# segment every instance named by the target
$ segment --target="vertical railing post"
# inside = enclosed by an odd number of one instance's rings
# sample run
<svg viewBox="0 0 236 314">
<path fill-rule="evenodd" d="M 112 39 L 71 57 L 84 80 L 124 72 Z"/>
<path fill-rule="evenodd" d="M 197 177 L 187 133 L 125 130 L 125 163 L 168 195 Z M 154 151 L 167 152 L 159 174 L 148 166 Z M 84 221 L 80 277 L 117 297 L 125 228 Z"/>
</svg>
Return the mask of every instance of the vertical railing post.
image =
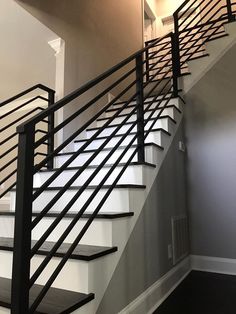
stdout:
<svg viewBox="0 0 236 314">
<path fill-rule="evenodd" d="M 31 233 L 32 211 L 33 176 L 34 160 L 34 145 L 35 127 L 31 126 L 26 129 L 18 129 L 19 137 L 18 155 L 17 174 L 16 199 L 15 218 L 14 245 L 12 279 L 12 295 L 11 299 L 12 309 L 11 314 L 27 314 L 29 310 L 29 283 L 30 275 Z"/>
<path fill-rule="evenodd" d="M 149 68 L 149 49 L 147 49 L 145 53 L 146 63 L 146 81 L 149 82 L 150 75 L 149 71 L 150 73 Z M 148 45 L 147 41 L 145 44 L 145 47 L 149 46 Z"/>
<path fill-rule="evenodd" d="M 228 21 L 231 22 L 235 21 L 235 16 L 232 11 L 232 5 L 231 0 L 226 0 L 227 9 Z"/>
<path fill-rule="evenodd" d="M 141 52 L 136 58 L 136 91 L 137 95 L 136 99 L 137 103 L 137 131 L 138 137 L 137 135 L 138 151 L 138 162 L 145 162 L 145 157 L 144 136 L 144 108 L 143 77 L 143 55 Z"/>
<path fill-rule="evenodd" d="M 181 70 L 180 53 L 180 48 L 179 31 L 179 25 L 178 16 L 178 12 L 176 12 L 173 14 L 174 22 L 174 29 L 175 39 L 174 46 L 171 48 L 174 50 L 175 58 L 175 63 L 176 73 L 178 77 L 181 75 Z"/>
<path fill-rule="evenodd" d="M 48 119 L 48 131 L 49 133 L 53 131 L 55 124 L 55 119 L 54 117 L 55 115 L 53 111 L 49 116 Z M 50 155 L 54 150 L 54 134 L 52 134 L 48 139 L 48 149 L 47 154 Z M 55 91 L 52 90 L 48 92 L 48 105 L 49 107 L 55 103 Z M 49 169 L 53 169 L 54 162 L 52 157 L 48 162 L 47 164 L 47 168 Z"/>
<path fill-rule="evenodd" d="M 178 55 L 176 52 L 176 42 L 177 40 L 176 35 L 175 33 L 171 33 L 171 38 L 172 56 L 172 68 L 173 86 L 173 96 L 176 97 L 178 96 L 178 78 L 179 74 L 178 61 Z"/>
</svg>

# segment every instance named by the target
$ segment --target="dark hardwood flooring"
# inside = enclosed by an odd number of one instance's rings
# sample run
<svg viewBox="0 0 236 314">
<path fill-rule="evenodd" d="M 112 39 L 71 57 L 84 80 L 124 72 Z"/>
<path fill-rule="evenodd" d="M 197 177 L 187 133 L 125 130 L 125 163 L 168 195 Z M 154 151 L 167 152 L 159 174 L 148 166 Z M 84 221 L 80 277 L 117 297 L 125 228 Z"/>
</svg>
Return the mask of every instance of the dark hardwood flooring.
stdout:
<svg viewBox="0 0 236 314">
<path fill-rule="evenodd" d="M 166 300 L 153 314 L 236 314 L 236 276 L 218 274 L 195 271 L 192 271 L 188 276 Z"/>
</svg>

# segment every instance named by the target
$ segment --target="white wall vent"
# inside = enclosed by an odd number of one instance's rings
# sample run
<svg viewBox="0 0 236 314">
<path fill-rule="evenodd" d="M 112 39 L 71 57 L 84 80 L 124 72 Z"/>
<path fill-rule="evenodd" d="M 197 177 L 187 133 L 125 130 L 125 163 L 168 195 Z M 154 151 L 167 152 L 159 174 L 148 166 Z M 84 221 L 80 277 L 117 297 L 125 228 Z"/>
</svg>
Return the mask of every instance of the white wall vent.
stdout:
<svg viewBox="0 0 236 314">
<path fill-rule="evenodd" d="M 189 240 L 188 223 L 188 219 L 186 215 L 182 215 L 180 216 L 172 217 L 171 221 L 172 225 L 172 238 L 173 258 L 173 264 L 175 265 L 189 254 Z"/>
</svg>

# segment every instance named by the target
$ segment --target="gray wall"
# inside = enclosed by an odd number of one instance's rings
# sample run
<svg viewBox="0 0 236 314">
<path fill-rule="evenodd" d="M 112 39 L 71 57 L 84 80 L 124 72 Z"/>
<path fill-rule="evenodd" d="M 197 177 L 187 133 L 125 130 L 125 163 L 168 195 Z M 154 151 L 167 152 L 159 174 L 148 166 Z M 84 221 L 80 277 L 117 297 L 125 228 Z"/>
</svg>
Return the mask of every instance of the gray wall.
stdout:
<svg viewBox="0 0 236 314">
<path fill-rule="evenodd" d="M 168 259 L 168 252 L 167 245 L 172 243 L 171 236 L 171 216 L 181 215 L 186 212 L 185 172 L 185 154 L 178 150 L 178 141 L 184 139 L 183 125 L 181 125 L 175 137 L 172 145 L 166 157 L 147 199 L 141 214 L 133 231 L 125 249 L 104 297 L 96 314 L 114 314 L 120 311 L 149 287 L 172 268 L 172 261 Z"/>
<path fill-rule="evenodd" d="M 236 46 L 234 46 L 192 89 L 187 95 L 186 128 L 186 132 L 188 147 L 188 172 L 189 206 L 191 221 L 191 238 L 192 254 L 206 256 L 210 256 L 228 258 L 236 258 L 236 248 L 234 243 L 236 236 L 236 101 L 236 83 L 235 79 L 236 67 L 235 57 L 236 53 Z"/>
</svg>

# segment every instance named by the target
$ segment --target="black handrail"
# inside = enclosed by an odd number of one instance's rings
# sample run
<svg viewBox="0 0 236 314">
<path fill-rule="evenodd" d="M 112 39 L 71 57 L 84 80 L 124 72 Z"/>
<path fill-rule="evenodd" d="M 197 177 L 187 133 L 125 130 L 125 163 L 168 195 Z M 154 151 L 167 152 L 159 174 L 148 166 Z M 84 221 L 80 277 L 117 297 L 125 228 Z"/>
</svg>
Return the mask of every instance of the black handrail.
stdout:
<svg viewBox="0 0 236 314">
<path fill-rule="evenodd" d="M 10 103 L 11 103 L 16 100 L 38 89 L 40 89 L 48 93 L 53 93 L 54 95 L 55 91 L 54 90 L 42 84 L 37 84 L 25 90 L 10 98 L 0 103 L 0 107 L 2 107 Z"/>
<path fill-rule="evenodd" d="M 199 9 L 203 17 L 208 17 L 206 21 L 200 24 L 192 14 L 196 0 L 189 0 L 184 2 L 174 14 L 175 32 L 146 43 L 145 47 L 94 79 L 28 120 L 17 127 L 19 138 L 19 146 L 16 195 L 16 207 L 12 289 L 12 314 L 34 313 L 80 241 L 94 220 L 109 196 L 134 158 L 142 165 L 145 161 L 145 150 L 147 137 L 173 97 L 179 97 L 178 84 L 178 78 L 186 67 L 186 62 L 200 52 L 204 52 L 204 45 L 207 40 L 214 38 L 223 23 L 231 21 L 234 13 L 231 2 L 226 0 L 227 4 L 219 9 L 213 5 L 209 10 L 209 3 L 204 0 L 200 3 L 208 3 Z M 91 137 L 87 139 L 77 151 L 71 153 L 63 164 L 52 172 L 51 176 L 35 190 L 33 183 L 34 175 L 55 159 L 60 157 L 64 149 L 69 145 L 108 110 L 121 98 L 126 99 L 109 119 L 105 119 L 103 125 L 95 130 Z M 29 296 L 30 290 L 82 216 L 89 207 L 92 214 L 84 226 L 31 305 L 29 303 Z M 54 208 L 69 189 L 76 184 L 88 168 L 104 151 L 108 151 L 106 155 L 91 174 L 76 191 L 72 198 L 66 202 L 60 212 L 52 223 L 31 248 L 31 235 L 33 230 L 42 220 Z M 80 200 L 75 216 L 56 242 L 51 250 L 35 271 L 30 277 L 30 266 L 31 260 L 38 252 L 41 247 L 65 216 L 74 206 Z M 38 126 L 41 122 L 53 124 L 55 113 L 83 95 L 108 79 L 106 86 L 61 123 L 46 132 Z M 110 91 L 115 91 L 115 98 L 100 109 L 75 130 L 70 132 L 64 141 L 55 148 L 53 142 L 54 136 L 62 129 L 72 124 L 76 119 L 96 106 L 97 102 Z M 54 197 L 44 206 L 40 206 L 40 212 L 32 221 L 32 212 L 35 204 L 40 202 L 40 198 L 47 189 L 68 169 L 74 169 L 74 174 L 56 192 Z M 104 177 L 93 187 L 93 191 L 86 201 L 81 201 L 81 197 L 106 164 L 110 165 Z M 78 168 L 73 167 L 73 163 L 86 152 L 90 154 L 86 161 Z M 98 202 L 97 206 L 93 209 L 93 203 L 100 191 L 106 187 L 104 195 Z M 88 150 L 89 145 L 102 137 L 103 139 L 96 150 Z M 40 148 L 47 143 L 50 148 L 46 154 L 40 152 Z M 189 27 L 185 28 L 180 19 L 187 16 Z M 117 143 L 107 150 L 114 136 L 118 137 Z M 40 154 L 42 158 L 36 163 L 34 156 Z M 103 138 L 103 131 L 109 129 L 110 133 Z M 114 124 L 117 118 L 121 119 L 120 124 Z M 35 134 L 41 134 L 40 138 L 35 139 Z M 115 169 L 120 171 L 113 177 Z M 220 11 L 220 17 L 213 19 Z M 152 98 L 144 106 L 145 100 Z M 196 39 L 196 30 L 200 33 Z M 128 113 L 123 114 L 128 107 Z M 108 179 L 112 182 L 107 184 Z"/>
</svg>

